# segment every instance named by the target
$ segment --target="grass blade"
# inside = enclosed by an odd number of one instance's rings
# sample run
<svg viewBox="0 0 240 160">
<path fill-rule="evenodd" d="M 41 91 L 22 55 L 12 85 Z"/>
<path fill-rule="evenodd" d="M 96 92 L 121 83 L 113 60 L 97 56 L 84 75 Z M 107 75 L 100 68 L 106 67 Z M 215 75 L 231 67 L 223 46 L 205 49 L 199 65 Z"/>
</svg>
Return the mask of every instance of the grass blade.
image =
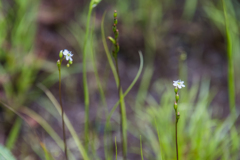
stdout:
<svg viewBox="0 0 240 160">
<path fill-rule="evenodd" d="M 141 134 L 140 136 L 140 145 L 141 155 L 141 159 L 144 160 L 143 156 L 142 145 Z"/>
<path fill-rule="evenodd" d="M 20 129 L 21 129 L 22 121 L 22 119 L 18 118 L 17 118 L 14 124 L 14 125 L 11 130 L 6 143 L 6 149 L 7 147 L 10 151 L 12 149 L 18 137 Z"/>
<path fill-rule="evenodd" d="M 114 65 L 111 55 L 108 48 L 105 36 L 104 27 L 104 21 L 106 13 L 107 12 L 104 12 L 101 24 L 101 28 L 102 40 L 106 55 L 111 69 L 114 76 L 115 81 L 118 87 L 118 78 L 115 66 Z"/>
<path fill-rule="evenodd" d="M 229 26 L 228 17 L 225 1 L 226 0 L 222 0 L 223 6 L 224 16 L 225 20 L 226 34 L 227 44 L 227 48 L 228 66 L 228 87 L 229 101 L 229 105 L 231 113 L 231 114 L 235 116 L 236 112 L 235 103 L 235 90 L 234 73 L 233 55 L 233 51 L 232 48 L 233 46 L 231 34 L 232 34 Z"/>
</svg>

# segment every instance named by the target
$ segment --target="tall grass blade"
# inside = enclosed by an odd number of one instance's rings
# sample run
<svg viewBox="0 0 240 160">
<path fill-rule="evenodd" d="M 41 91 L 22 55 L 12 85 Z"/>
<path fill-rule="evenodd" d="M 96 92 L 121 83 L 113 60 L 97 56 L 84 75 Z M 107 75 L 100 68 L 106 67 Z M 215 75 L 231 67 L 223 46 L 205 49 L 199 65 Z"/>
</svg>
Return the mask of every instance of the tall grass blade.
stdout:
<svg viewBox="0 0 240 160">
<path fill-rule="evenodd" d="M 6 149 L 7 147 L 10 151 L 12 149 L 15 144 L 19 134 L 20 128 L 21 130 L 22 123 L 22 119 L 18 118 L 17 118 L 11 130 L 6 142 Z"/>
<path fill-rule="evenodd" d="M 140 137 L 140 145 L 141 155 L 141 159 L 144 160 L 143 155 L 142 147 L 142 143 L 141 134 Z"/>
<path fill-rule="evenodd" d="M 89 134 L 89 100 L 90 102 L 89 97 L 88 83 L 87 78 L 87 55 L 86 49 L 88 41 L 89 35 L 89 29 L 91 16 L 92 10 L 92 2 L 91 0 L 89 7 L 89 9 L 87 19 L 86 32 L 84 40 L 83 53 L 83 81 L 84 95 L 85 113 L 85 125 L 84 129 L 85 141 L 85 148 L 88 153 Z"/>
<path fill-rule="evenodd" d="M 225 0 L 222 0 L 223 6 L 224 15 L 225 21 L 226 34 L 227 44 L 227 48 L 228 66 L 228 87 L 229 101 L 229 105 L 231 113 L 234 117 L 236 115 L 235 100 L 235 90 L 234 73 L 233 55 L 233 47 L 232 38 L 231 34 L 232 34 L 229 24 L 228 17 L 227 6 L 226 8 Z"/>
<path fill-rule="evenodd" d="M 1 145 L 0 146 L 0 159 L 3 160 L 16 160 L 14 156 L 12 154 L 8 149 Z"/>
<path fill-rule="evenodd" d="M 105 36 L 104 27 L 104 21 L 106 13 L 106 11 L 105 11 L 102 18 L 101 24 L 101 28 L 102 40 L 106 55 L 111 69 L 115 79 L 116 84 L 118 87 L 118 78 L 115 66 L 114 65 L 111 55 L 108 48 Z"/>
<path fill-rule="evenodd" d="M 45 160 L 51 160 L 52 158 L 51 159 L 48 151 L 44 143 L 40 142 L 40 144 L 44 152 L 45 156 Z"/>
<path fill-rule="evenodd" d="M 117 160 L 117 147 L 116 136 L 115 139 L 115 148 L 116 156 L 116 160 Z"/>
</svg>

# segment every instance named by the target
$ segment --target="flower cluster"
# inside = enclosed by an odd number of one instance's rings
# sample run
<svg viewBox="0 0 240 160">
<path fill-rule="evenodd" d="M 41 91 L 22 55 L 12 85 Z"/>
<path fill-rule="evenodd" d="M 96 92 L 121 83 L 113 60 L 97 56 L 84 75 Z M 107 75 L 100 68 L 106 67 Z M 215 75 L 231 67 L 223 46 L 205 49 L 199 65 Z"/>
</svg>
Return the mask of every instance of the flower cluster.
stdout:
<svg viewBox="0 0 240 160">
<path fill-rule="evenodd" d="M 67 67 L 71 66 L 69 65 L 73 63 L 73 61 L 72 56 L 73 56 L 72 52 L 67 50 L 68 49 L 63 49 L 65 50 L 61 50 L 59 54 L 60 61 L 59 59 L 57 62 L 58 67 L 60 67 L 62 60 L 65 59 L 68 61 Z"/>
<path fill-rule="evenodd" d="M 114 46 L 114 50 L 113 48 L 112 54 L 115 59 L 117 58 L 117 54 L 119 51 L 119 45 L 118 40 L 119 32 L 117 28 L 118 21 L 117 18 L 117 11 L 115 10 L 113 15 L 114 17 L 114 23 L 112 27 L 114 35 L 114 38 L 113 38 L 109 36 L 108 38 L 112 43 Z"/>
<path fill-rule="evenodd" d="M 178 80 L 177 81 L 173 81 L 173 86 L 175 86 L 175 101 L 174 106 L 176 117 L 176 121 L 177 123 L 180 117 L 180 113 L 177 111 L 178 103 L 177 105 L 179 98 L 178 89 L 182 89 L 180 88 L 185 87 L 184 83 L 183 85 L 184 81 Z"/>
</svg>

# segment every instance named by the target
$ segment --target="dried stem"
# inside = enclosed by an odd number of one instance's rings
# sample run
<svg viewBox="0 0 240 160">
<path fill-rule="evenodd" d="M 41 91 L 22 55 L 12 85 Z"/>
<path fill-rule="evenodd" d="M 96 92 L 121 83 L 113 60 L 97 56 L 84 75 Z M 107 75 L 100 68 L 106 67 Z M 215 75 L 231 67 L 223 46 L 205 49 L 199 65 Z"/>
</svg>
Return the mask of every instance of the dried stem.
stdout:
<svg viewBox="0 0 240 160">
<path fill-rule="evenodd" d="M 66 160 L 68 160 L 67 150 L 66 139 L 65 128 L 64 115 L 64 111 L 62 106 L 62 102 L 61 89 L 61 70 L 59 67 L 59 96 L 61 109 L 62 123 L 63 133 L 64 145 L 64 149 Z"/>
</svg>

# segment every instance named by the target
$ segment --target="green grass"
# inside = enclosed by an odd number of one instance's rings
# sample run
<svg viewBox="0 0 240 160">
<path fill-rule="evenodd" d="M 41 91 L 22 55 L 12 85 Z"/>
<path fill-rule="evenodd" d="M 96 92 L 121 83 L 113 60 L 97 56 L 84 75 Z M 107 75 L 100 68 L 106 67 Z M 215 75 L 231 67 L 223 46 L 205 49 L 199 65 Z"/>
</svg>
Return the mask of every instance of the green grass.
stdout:
<svg viewBox="0 0 240 160">
<path fill-rule="evenodd" d="M 195 83 L 190 89 L 187 94 L 192 95 L 193 100 L 189 98 L 186 102 L 179 101 L 178 109 L 181 114 L 178 127 L 179 147 L 179 158 L 182 159 L 219 159 L 217 158 L 226 159 L 223 157 L 228 157 L 228 159 L 236 159 L 236 155 L 238 151 L 239 147 L 238 145 L 236 150 L 230 149 L 233 142 L 230 136 L 235 129 L 234 124 L 237 119 L 230 116 L 224 121 L 211 118 L 211 111 L 208 107 L 213 97 L 209 88 L 209 81 L 203 81 L 199 86 L 199 94 L 197 97 L 198 83 Z M 147 100 L 150 105 L 147 110 L 147 113 L 143 111 L 137 111 L 139 119 L 139 123 L 138 127 L 142 126 L 140 130 L 148 130 L 148 132 L 140 132 L 147 139 L 148 145 L 148 152 L 154 151 L 157 156 L 160 160 L 161 155 L 165 159 L 175 159 L 174 149 L 174 128 L 173 109 L 172 105 L 173 101 L 172 94 L 173 87 L 167 81 L 164 86 L 163 82 L 155 82 L 155 88 L 159 88 L 159 94 L 164 90 L 160 103 L 151 98 L 151 94 Z M 156 143 L 157 137 L 153 134 L 154 130 L 149 127 L 154 126 L 157 124 L 159 139 L 159 144 Z M 143 126 L 141 124 L 145 121 L 151 122 Z M 199 98 L 197 102 L 193 102 L 195 98 Z M 222 152 L 223 149 L 227 149 L 226 152 Z M 184 93 L 180 93 L 181 96 Z M 161 145 L 161 153 L 160 151 L 160 147 Z"/>
<path fill-rule="evenodd" d="M 83 117 L 71 117 L 65 112 L 64 116 L 68 134 L 67 139 L 69 159 L 100 160 L 122 159 L 122 150 L 130 157 L 135 155 L 138 159 L 159 160 L 175 160 L 175 122 L 173 105 L 174 101 L 174 94 L 171 80 L 156 76 L 162 71 L 155 67 L 155 60 L 159 53 L 172 58 L 170 53 L 162 53 L 161 49 L 170 47 L 177 50 L 177 46 L 165 44 L 169 36 L 177 36 L 171 34 L 171 25 L 175 22 L 173 16 L 176 9 L 175 0 L 149 1 L 140 0 L 131 4 L 126 0 L 114 2 L 107 0 L 102 3 L 115 6 L 103 13 L 95 9 L 101 1 L 91 0 L 85 10 L 80 11 L 76 20 L 65 26 L 66 32 L 59 33 L 75 48 L 73 65 L 69 68 L 62 67 L 62 77 L 63 89 L 66 94 L 64 98 L 64 103 L 69 104 L 75 103 L 70 93 L 75 93 L 75 87 L 79 85 L 77 76 L 82 75 L 83 97 L 75 94 L 76 98 L 84 101 L 84 121 L 73 121 Z M 46 59 L 39 59 L 34 52 L 33 42 L 35 37 L 37 10 L 39 3 L 27 0 L 23 1 L 14 1 L 17 5 L 4 10 L 4 5 L 0 1 L 0 62 L 0 80 L 3 84 L 1 90 L 1 104 L 4 124 L 11 124 L 4 146 L 13 152 L 17 150 L 21 153 L 15 158 L 26 159 L 34 153 L 37 158 L 50 160 L 57 159 L 63 155 L 63 145 L 62 134 L 58 131 L 61 127 L 61 110 L 54 91 L 58 78 L 56 63 Z M 237 105 L 237 96 L 240 90 L 240 85 L 236 82 L 240 81 L 240 71 L 238 64 L 240 58 L 239 35 L 239 16 L 234 2 L 224 0 L 215 2 L 209 1 L 186 0 L 182 7 L 179 21 L 187 21 L 192 24 L 196 23 L 195 15 L 200 11 L 204 12 L 206 21 L 225 38 L 226 54 L 228 65 L 228 93 L 230 114 L 220 120 L 218 113 L 222 106 L 217 106 L 212 102 L 219 90 L 210 87 L 211 79 L 206 76 L 201 79 L 193 80 L 188 72 L 188 56 L 194 53 L 187 53 L 189 48 L 183 49 L 177 57 L 178 63 L 171 64 L 176 66 L 172 76 L 185 81 L 186 87 L 180 90 L 180 99 L 178 105 L 178 111 L 182 114 L 178 124 L 178 135 L 179 159 L 190 160 L 238 160 L 240 147 L 239 140 L 240 130 L 236 121 L 239 115 Z M 143 50 L 139 54 L 139 67 L 134 78 L 130 84 L 121 87 L 117 68 L 111 53 L 110 46 L 106 39 L 107 35 L 111 35 L 112 15 L 114 9 L 118 10 L 118 22 L 122 25 L 119 29 L 120 40 L 125 40 L 131 36 L 136 36 L 143 44 Z M 122 149 L 119 127 L 122 123 L 123 130 L 124 149 Z M 96 116 L 92 122 L 89 111 L 96 105 Z M 114 102 L 109 102 L 109 94 L 120 95 Z M 43 107 L 31 109 L 27 107 L 35 104 Z M 105 62 L 105 71 L 99 68 L 101 62 Z M 114 93 L 109 88 L 113 83 L 116 88 Z M 116 111 L 119 106 L 123 110 L 122 115 Z M 119 58 L 117 62 L 124 63 L 124 58 Z M 74 124 L 78 124 L 79 128 L 73 128 Z M 120 57 L 124 54 L 120 49 Z M 121 89 L 118 94 L 118 85 Z M 41 96 L 40 92 L 47 94 Z M 119 72 L 124 71 L 119 67 Z M 104 154 L 98 154 L 104 150 Z M 119 121 L 122 116 L 123 122 Z M 125 76 L 120 79 L 124 81 Z M 189 78 L 191 83 L 187 83 Z M 74 108 L 78 112 L 79 108 Z M 96 88 L 92 88 L 95 84 Z"/>
<path fill-rule="evenodd" d="M 232 36 L 231 36 L 233 33 L 229 26 L 230 24 L 228 20 L 228 12 L 226 8 L 225 0 L 222 0 L 223 4 L 223 9 L 225 21 L 226 32 L 227 46 L 228 65 L 228 80 L 229 104 L 230 109 L 233 116 L 236 114 L 235 97 L 235 90 L 234 73 L 233 54 L 233 49 Z"/>
</svg>

